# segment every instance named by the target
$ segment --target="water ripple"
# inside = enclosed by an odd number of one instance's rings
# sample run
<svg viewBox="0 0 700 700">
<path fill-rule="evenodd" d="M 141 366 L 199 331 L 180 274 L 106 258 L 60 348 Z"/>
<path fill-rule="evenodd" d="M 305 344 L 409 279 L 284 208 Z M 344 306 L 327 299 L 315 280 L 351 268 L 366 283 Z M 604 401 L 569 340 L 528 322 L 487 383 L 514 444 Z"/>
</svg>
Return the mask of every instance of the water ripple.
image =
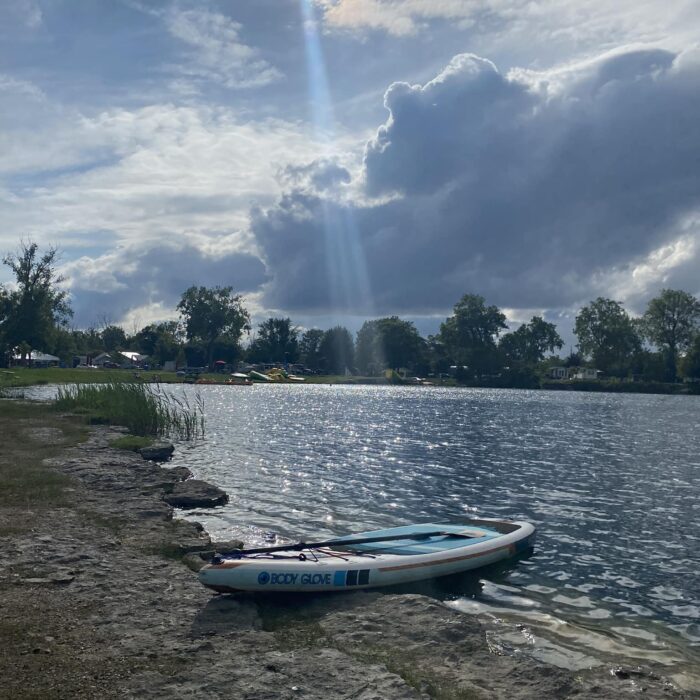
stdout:
<svg viewBox="0 0 700 700">
<path fill-rule="evenodd" d="M 195 514 L 216 537 L 242 536 L 253 543 L 260 532 L 271 529 L 292 537 L 324 536 L 422 521 L 458 519 L 468 514 L 531 520 L 538 525 L 538 554 L 507 577 L 522 601 L 491 601 L 497 608 L 521 608 L 527 599 L 553 619 L 560 616 L 596 624 L 612 649 L 623 638 L 654 652 L 646 631 L 653 621 L 655 641 L 669 633 L 688 647 L 700 644 L 697 625 L 700 608 L 700 524 L 698 494 L 700 483 L 699 399 L 691 397 L 426 388 L 257 385 L 249 388 L 202 387 L 209 432 L 202 444 L 177 451 L 176 463 L 190 467 L 197 476 L 215 482 L 231 493 L 231 503 L 211 514 Z M 587 662 L 589 652 L 572 650 L 557 653 Z M 479 604 L 489 606 L 488 595 Z"/>
</svg>

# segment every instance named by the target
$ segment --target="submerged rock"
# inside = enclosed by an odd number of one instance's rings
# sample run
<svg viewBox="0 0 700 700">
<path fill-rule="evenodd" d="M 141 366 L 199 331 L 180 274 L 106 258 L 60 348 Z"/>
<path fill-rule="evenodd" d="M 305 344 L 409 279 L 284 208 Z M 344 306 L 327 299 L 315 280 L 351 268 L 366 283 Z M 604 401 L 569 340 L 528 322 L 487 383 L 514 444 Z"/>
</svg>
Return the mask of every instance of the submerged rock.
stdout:
<svg viewBox="0 0 700 700">
<path fill-rule="evenodd" d="M 173 507 L 186 508 L 213 507 L 227 503 L 229 499 L 228 494 L 219 488 L 201 480 L 191 479 L 186 481 L 175 484 L 171 493 L 165 495 L 164 500 Z"/>
<path fill-rule="evenodd" d="M 158 441 L 147 447 L 142 448 L 138 451 L 144 459 L 159 462 L 164 462 L 170 460 L 174 451 L 174 446 L 172 443 L 164 441 Z"/>
</svg>

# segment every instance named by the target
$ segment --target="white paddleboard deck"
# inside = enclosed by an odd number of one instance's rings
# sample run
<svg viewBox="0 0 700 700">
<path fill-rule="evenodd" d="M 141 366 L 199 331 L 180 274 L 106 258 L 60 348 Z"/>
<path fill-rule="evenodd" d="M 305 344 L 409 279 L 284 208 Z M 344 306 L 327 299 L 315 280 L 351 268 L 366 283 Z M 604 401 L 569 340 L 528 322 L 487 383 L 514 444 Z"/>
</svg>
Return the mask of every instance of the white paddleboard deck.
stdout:
<svg viewBox="0 0 700 700">
<path fill-rule="evenodd" d="M 203 567 L 199 573 L 200 581 L 211 590 L 227 593 L 241 591 L 300 592 L 340 591 L 396 585 L 455 574 L 513 558 L 530 551 L 534 547 L 535 527 L 526 521 L 468 520 L 457 525 L 429 523 L 358 533 L 342 538 L 335 538 L 335 543 L 347 539 L 347 544 L 325 548 L 281 551 L 243 555 L 230 554 Z M 364 544 L 351 544 L 354 540 L 387 536 L 392 539 Z M 442 533 L 428 538 L 420 533 Z"/>
</svg>

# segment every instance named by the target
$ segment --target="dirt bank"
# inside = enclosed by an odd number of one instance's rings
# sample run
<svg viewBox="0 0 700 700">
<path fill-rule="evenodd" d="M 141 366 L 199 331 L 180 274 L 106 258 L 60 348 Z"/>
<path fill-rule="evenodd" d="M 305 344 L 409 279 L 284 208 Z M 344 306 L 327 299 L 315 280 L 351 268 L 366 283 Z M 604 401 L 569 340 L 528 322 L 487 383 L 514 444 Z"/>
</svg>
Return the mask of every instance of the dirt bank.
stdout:
<svg viewBox="0 0 700 700">
<path fill-rule="evenodd" d="M 421 595 L 386 595 L 375 592 L 275 600 L 251 596 L 212 596 L 181 561 L 182 552 L 209 547 L 209 537 L 193 524 L 172 520 L 172 509 L 162 500 L 180 476 L 130 453 L 108 448 L 108 441 L 117 435 L 113 429 L 95 428 L 85 442 L 47 458 L 52 469 L 71 479 L 60 502 L 40 507 L 3 506 L 0 533 L 0 632 L 3 642 L 0 658 L 0 698 L 235 698 L 257 700 L 284 698 L 358 698 L 365 700 L 400 698 L 524 698 L 601 698 L 638 695 L 648 698 L 689 698 L 649 671 L 597 669 L 575 674 L 490 651 L 479 622 Z M 61 442 L 61 428 L 54 425 L 50 430 L 27 430 L 27 442 Z"/>
</svg>

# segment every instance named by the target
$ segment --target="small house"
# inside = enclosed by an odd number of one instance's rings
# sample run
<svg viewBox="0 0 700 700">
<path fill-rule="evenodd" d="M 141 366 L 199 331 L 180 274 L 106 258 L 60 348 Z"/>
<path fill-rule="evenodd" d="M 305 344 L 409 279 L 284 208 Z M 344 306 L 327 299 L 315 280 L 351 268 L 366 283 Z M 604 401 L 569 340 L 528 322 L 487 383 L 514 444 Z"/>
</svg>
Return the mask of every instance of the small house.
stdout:
<svg viewBox="0 0 700 700">
<path fill-rule="evenodd" d="M 598 380 L 599 376 L 602 372 L 599 370 L 592 368 L 580 367 L 576 369 L 576 370 L 572 378 L 579 380 Z"/>
<path fill-rule="evenodd" d="M 552 367 L 549 371 L 549 378 L 557 380 L 563 380 L 568 379 L 569 375 L 569 369 L 566 367 Z"/>
<path fill-rule="evenodd" d="M 101 353 L 94 357 L 92 362 L 95 366 L 102 367 L 109 363 L 113 363 L 112 356 L 108 353 Z"/>
</svg>

